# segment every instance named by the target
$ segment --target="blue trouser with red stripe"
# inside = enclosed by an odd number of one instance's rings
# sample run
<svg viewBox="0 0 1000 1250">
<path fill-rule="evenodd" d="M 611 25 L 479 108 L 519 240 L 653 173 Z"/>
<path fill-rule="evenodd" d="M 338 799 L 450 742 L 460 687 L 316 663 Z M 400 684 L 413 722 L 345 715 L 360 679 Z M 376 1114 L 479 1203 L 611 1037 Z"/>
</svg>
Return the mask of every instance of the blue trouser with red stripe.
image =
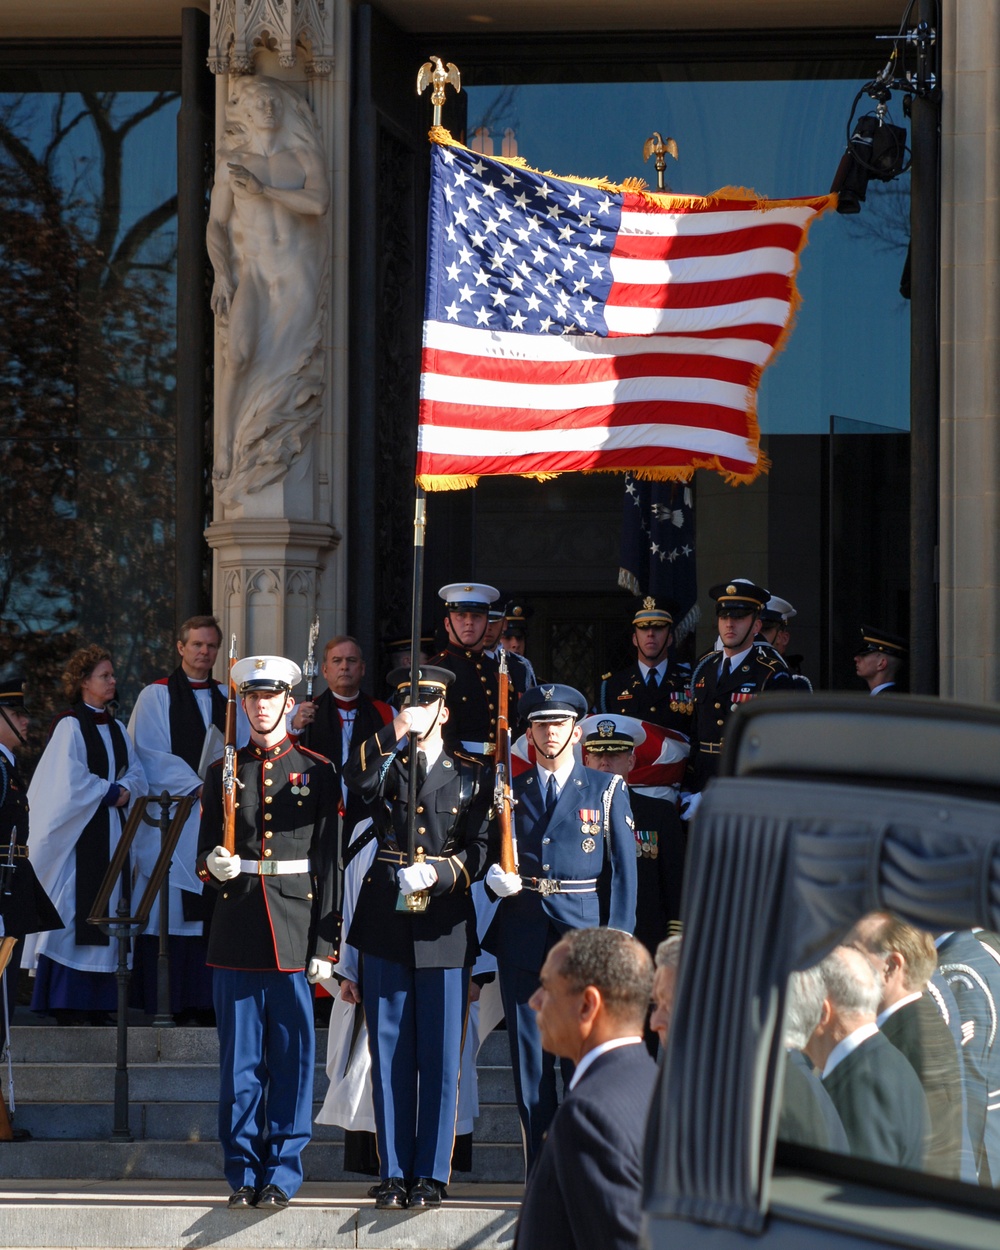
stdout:
<svg viewBox="0 0 1000 1250">
<path fill-rule="evenodd" d="M 304 972 L 252 971 L 215 968 L 213 993 L 220 1047 L 219 1135 L 224 1154 L 224 1173 L 233 1190 L 246 1186 L 258 1190 L 271 1183 L 280 1187 L 290 1198 L 300 1187 L 303 1175 L 301 1153 L 311 1136 L 315 1042 L 312 991 Z"/>
</svg>

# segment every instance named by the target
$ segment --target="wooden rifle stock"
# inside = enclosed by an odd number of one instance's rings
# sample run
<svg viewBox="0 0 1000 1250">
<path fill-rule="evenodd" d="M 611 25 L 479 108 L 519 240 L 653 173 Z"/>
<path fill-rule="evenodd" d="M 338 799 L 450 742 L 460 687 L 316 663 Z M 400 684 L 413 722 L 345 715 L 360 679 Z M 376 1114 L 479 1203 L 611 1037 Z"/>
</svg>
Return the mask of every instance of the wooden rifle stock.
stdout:
<svg viewBox="0 0 1000 1250">
<path fill-rule="evenodd" d="M 499 866 L 505 873 L 516 872 L 514 845 L 513 797 L 511 786 L 511 754 L 510 731 L 508 716 L 509 678 L 505 650 L 501 647 L 499 653 L 499 665 L 494 806 L 500 830 L 500 849 Z"/>
<path fill-rule="evenodd" d="M 231 636 L 230 661 L 230 673 L 226 714 L 224 747 L 223 782 L 223 830 L 222 845 L 229 854 L 235 853 L 236 783 L 236 748 L 237 694 L 231 675 L 237 658 L 236 649 L 236 634 Z"/>
</svg>

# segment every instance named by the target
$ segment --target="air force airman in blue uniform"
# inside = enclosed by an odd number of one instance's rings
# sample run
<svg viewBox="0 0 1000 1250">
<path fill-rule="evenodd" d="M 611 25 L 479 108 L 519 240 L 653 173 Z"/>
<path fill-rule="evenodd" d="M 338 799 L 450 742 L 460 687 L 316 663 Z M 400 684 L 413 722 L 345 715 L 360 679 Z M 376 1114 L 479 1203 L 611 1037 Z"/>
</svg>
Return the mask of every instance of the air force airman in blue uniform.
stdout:
<svg viewBox="0 0 1000 1250">
<path fill-rule="evenodd" d="M 523 694 L 519 710 L 527 720 L 527 735 L 536 752 L 537 765 L 514 780 L 518 872 L 506 873 L 494 864 L 486 874 L 486 885 L 501 901 L 482 945 L 497 956 L 501 992 L 510 1042 L 515 1086 L 529 1170 L 557 1107 L 554 1057 L 542 1051 L 535 1015 L 528 1002 L 539 985 L 539 973 L 548 952 L 568 930 L 606 925 L 632 934 L 635 926 L 636 892 L 636 852 L 628 794 L 620 778 L 588 769 L 576 760 L 574 749 L 582 734 L 578 722 L 588 712 L 585 698 L 570 686 L 544 683 Z"/>
</svg>

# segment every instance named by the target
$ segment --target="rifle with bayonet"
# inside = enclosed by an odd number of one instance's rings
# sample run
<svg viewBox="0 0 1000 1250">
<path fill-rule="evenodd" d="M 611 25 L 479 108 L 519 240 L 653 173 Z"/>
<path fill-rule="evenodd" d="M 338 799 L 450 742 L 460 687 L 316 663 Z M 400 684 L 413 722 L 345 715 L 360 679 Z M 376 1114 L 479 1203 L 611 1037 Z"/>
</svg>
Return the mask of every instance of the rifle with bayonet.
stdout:
<svg viewBox="0 0 1000 1250">
<path fill-rule="evenodd" d="M 306 660 L 303 666 L 303 674 L 307 681 L 307 700 L 311 701 L 313 696 L 314 680 L 318 670 L 315 656 L 320 624 L 318 615 L 316 615 L 310 627 Z"/>
<path fill-rule="evenodd" d="M 235 854 L 236 787 L 237 782 L 236 770 L 237 693 L 232 677 L 232 671 L 237 659 L 236 635 L 232 634 L 231 638 L 227 708 L 226 713 L 222 783 L 223 793 L 223 832 L 222 845 L 229 854 Z"/>
<path fill-rule="evenodd" d="M 500 830 L 500 867 L 505 873 L 517 872 L 515 845 L 513 809 L 516 801 L 513 796 L 511 785 L 511 748 L 508 706 L 510 683 L 506 652 L 502 646 L 499 650 L 499 665 L 495 779 L 494 786 L 494 807 Z"/>
</svg>

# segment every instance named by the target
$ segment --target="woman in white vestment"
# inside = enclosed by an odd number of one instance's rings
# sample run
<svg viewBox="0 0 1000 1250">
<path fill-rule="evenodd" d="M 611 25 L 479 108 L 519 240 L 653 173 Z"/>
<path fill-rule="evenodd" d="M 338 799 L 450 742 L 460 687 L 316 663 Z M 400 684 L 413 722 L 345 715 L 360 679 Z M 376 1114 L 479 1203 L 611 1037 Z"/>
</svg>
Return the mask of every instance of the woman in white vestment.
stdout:
<svg viewBox="0 0 1000 1250">
<path fill-rule="evenodd" d="M 70 708 L 56 719 L 28 790 L 31 815 L 32 861 L 39 879 L 64 921 L 64 929 L 28 936 L 22 963 L 36 972 L 31 1009 L 55 1016 L 61 1024 L 107 1023 L 117 1004 L 117 942 L 86 921 L 118 841 L 131 800 L 147 793 L 146 779 L 126 730 L 106 711 L 115 698 L 116 684 L 110 653 L 96 644 L 73 653 L 61 678 Z M 115 915 L 122 886 L 118 883 L 111 896 L 108 914 Z"/>
</svg>

